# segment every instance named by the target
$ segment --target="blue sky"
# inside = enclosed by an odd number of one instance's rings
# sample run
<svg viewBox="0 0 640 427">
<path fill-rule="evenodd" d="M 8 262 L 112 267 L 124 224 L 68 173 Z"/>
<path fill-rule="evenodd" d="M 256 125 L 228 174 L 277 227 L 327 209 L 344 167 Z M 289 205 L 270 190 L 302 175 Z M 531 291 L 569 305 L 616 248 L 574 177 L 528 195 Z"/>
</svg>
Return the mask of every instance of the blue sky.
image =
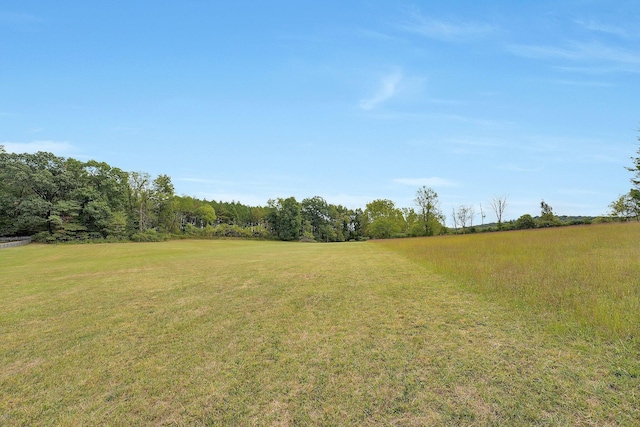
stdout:
<svg viewBox="0 0 640 427">
<path fill-rule="evenodd" d="M 525 213 L 537 215 L 542 198 L 560 215 L 599 215 L 608 212 L 608 204 L 630 188 L 629 158 L 636 154 L 640 114 L 640 3 L 631 1 L 561 1 L 351 1 L 347 2 L 285 1 L 111 1 L 107 2 L 11 0 L 0 2 L 0 144 L 15 152 L 43 150 L 83 160 L 95 159 L 123 169 L 170 175 L 178 194 L 263 206 L 269 198 L 322 196 L 331 203 L 357 208 L 379 197 L 393 200 L 400 207 L 411 207 L 417 189 L 424 184 L 437 190 L 446 215 L 460 205 L 484 206 L 488 221 L 496 220 L 487 207 L 494 196 L 507 196 L 506 218 L 514 219 Z"/>
</svg>

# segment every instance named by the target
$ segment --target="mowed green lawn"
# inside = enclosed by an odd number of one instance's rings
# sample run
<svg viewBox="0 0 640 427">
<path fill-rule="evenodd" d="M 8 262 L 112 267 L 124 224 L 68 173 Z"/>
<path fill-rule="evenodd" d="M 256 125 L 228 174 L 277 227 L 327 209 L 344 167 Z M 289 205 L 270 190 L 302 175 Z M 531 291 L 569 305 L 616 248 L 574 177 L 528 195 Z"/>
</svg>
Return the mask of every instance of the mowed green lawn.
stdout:
<svg viewBox="0 0 640 427">
<path fill-rule="evenodd" d="M 243 241 L 176 241 L 163 243 L 47 246 L 34 244 L 0 251 L 0 425 L 544 425 L 640 425 L 640 383 L 637 341 L 621 339 L 605 340 L 596 334 L 560 333 L 537 316 L 469 288 L 446 275 L 438 276 L 428 264 L 379 243 L 311 244 Z"/>
</svg>

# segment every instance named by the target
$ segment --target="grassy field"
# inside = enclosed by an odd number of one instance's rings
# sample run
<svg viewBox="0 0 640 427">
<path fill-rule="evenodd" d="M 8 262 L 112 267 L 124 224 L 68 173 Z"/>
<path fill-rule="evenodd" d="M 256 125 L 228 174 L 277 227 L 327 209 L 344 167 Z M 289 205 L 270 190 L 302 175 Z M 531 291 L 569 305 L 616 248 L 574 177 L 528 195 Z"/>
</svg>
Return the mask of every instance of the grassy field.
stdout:
<svg viewBox="0 0 640 427">
<path fill-rule="evenodd" d="M 598 333 L 573 333 L 582 329 L 550 329 L 548 319 L 530 313 L 525 304 L 540 308 L 529 296 L 514 306 L 499 292 L 488 293 L 469 284 L 469 277 L 433 267 L 415 248 L 448 239 L 402 240 L 414 250 L 399 247 L 399 242 L 330 244 L 234 241 L 181 241 L 160 243 L 59 246 L 32 245 L 0 251 L 0 425 L 544 425 L 638 425 L 640 421 L 639 348 L 631 333 L 607 338 Z M 621 248 L 618 257 L 638 257 L 637 249 Z M 586 252 L 595 263 L 601 252 Z M 508 232 L 485 237 L 500 240 Z M 460 257 L 459 265 L 472 265 Z"/>
<path fill-rule="evenodd" d="M 471 290 L 499 300 L 508 305 L 535 312 L 550 319 L 549 325 L 560 330 L 572 329 L 579 333 L 595 333 L 606 339 L 640 340 L 640 222 L 588 226 L 555 228 L 515 232 L 443 237 L 435 239 L 409 239 L 380 241 L 376 242 L 418 261 L 434 272 L 455 280 Z"/>
</svg>

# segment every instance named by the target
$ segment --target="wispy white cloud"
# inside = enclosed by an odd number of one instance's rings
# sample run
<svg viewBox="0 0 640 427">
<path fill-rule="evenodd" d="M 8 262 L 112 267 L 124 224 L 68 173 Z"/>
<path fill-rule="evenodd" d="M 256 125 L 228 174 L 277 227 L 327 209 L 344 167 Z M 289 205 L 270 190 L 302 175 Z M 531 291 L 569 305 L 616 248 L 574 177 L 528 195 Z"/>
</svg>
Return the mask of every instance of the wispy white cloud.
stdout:
<svg viewBox="0 0 640 427">
<path fill-rule="evenodd" d="M 606 82 L 591 81 L 569 80 L 552 80 L 552 82 L 557 84 L 571 86 L 594 87 L 611 87 L 616 86 L 612 83 Z"/>
<path fill-rule="evenodd" d="M 591 20 L 586 21 L 582 20 L 575 20 L 574 22 L 582 27 L 587 30 L 597 32 L 613 35 L 623 38 L 627 39 L 634 38 L 629 31 L 624 28 L 617 26 L 609 25 L 598 22 Z"/>
<path fill-rule="evenodd" d="M 465 42 L 477 40 L 478 37 L 487 35 L 497 31 L 496 27 L 485 23 L 469 22 L 449 22 L 427 18 L 418 11 L 414 11 L 408 23 L 401 25 L 401 29 L 413 33 L 430 38 L 444 41 L 457 42 Z"/>
<path fill-rule="evenodd" d="M 57 155 L 67 155 L 75 149 L 73 145 L 67 142 L 51 141 L 34 141 L 26 143 L 4 142 L 0 142 L 0 145 L 4 146 L 7 152 L 16 153 L 35 153 L 40 151 L 51 152 Z"/>
<path fill-rule="evenodd" d="M 365 29 L 356 29 L 356 35 L 363 38 L 374 40 L 383 41 L 387 41 L 396 40 L 396 37 L 392 36 L 388 34 L 376 31 Z"/>
<path fill-rule="evenodd" d="M 379 85 L 377 92 L 370 98 L 362 100 L 359 103 L 360 108 L 367 111 L 375 109 L 376 107 L 394 97 L 398 92 L 399 85 L 403 79 L 403 75 L 399 72 L 394 72 L 382 78 Z"/>
<path fill-rule="evenodd" d="M 393 179 L 393 182 L 403 185 L 412 186 L 445 187 L 457 186 L 459 184 L 456 182 L 445 178 L 437 177 L 432 177 L 428 178 L 401 178 Z"/>
<path fill-rule="evenodd" d="M 558 66 L 552 67 L 558 70 L 571 73 L 578 73 L 590 75 L 602 75 L 614 73 L 623 71 L 627 71 L 627 67 L 621 67 L 618 65 L 613 64 L 611 65 L 601 65 L 579 66 Z"/>
<path fill-rule="evenodd" d="M 536 45 L 510 45 L 506 48 L 512 53 L 519 56 L 536 59 L 551 59 L 591 63 L 595 65 L 607 64 L 611 64 L 615 65 L 615 69 L 623 71 L 640 72 L 640 53 L 621 48 L 607 46 L 598 42 L 587 43 L 575 42 L 563 47 Z"/>
</svg>

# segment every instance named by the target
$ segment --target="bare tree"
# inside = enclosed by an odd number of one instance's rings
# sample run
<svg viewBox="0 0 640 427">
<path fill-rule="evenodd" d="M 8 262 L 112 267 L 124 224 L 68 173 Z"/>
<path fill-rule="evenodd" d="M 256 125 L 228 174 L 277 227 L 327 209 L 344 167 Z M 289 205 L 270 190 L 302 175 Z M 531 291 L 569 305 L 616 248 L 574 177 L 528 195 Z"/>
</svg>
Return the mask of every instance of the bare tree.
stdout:
<svg viewBox="0 0 640 427">
<path fill-rule="evenodd" d="M 467 225 L 471 221 L 471 217 L 474 209 L 470 206 L 461 205 L 458 209 L 457 214 L 457 219 L 462 229 L 462 233 L 465 234 L 465 232 Z"/>
<path fill-rule="evenodd" d="M 507 205 L 507 198 L 506 194 L 501 196 L 496 196 L 491 200 L 490 205 L 495 214 L 497 218 L 498 226 L 499 230 L 502 226 L 502 218 Z"/>
<path fill-rule="evenodd" d="M 482 227 L 484 224 L 484 220 L 486 216 L 486 215 L 482 207 L 482 205 L 480 202 L 480 206 L 481 222 Z"/>
<path fill-rule="evenodd" d="M 454 226 L 454 229 L 457 234 L 458 223 L 457 222 L 457 214 L 455 208 L 452 208 L 452 218 Z"/>
</svg>

